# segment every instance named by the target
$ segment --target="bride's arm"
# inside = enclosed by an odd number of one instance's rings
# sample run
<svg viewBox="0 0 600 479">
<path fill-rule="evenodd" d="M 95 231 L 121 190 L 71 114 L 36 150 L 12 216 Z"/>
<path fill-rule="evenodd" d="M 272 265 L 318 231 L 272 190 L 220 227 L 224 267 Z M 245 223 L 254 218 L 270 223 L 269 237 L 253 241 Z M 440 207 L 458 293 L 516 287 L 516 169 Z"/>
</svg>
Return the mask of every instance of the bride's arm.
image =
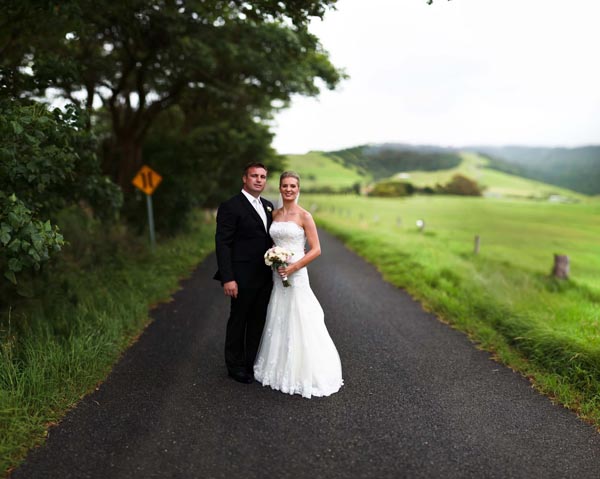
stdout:
<svg viewBox="0 0 600 479">
<path fill-rule="evenodd" d="M 309 264 L 311 262 L 318 257 L 321 253 L 320 243 L 317 231 L 316 225 L 310 213 L 305 211 L 302 216 L 303 220 L 303 224 L 302 225 L 304 229 L 310 249 L 301 259 L 285 268 L 279 268 L 278 270 L 281 276 L 288 276 Z"/>
</svg>

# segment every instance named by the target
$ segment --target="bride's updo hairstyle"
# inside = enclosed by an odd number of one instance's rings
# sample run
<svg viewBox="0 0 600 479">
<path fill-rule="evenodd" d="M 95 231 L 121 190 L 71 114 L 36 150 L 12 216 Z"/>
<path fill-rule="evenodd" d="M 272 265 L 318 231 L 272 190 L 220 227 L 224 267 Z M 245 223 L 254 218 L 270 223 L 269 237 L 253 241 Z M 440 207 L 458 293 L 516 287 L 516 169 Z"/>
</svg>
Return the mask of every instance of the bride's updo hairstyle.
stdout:
<svg viewBox="0 0 600 479">
<path fill-rule="evenodd" d="M 299 174 L 293 171 L 285 171 L 280 175 L 280 179 L 279 183 L 280 187 L 282 183 L 285 178 L 294 178 L 298 181 L 298 186 L 300 186 L 300 179 Z"/>
</svg>

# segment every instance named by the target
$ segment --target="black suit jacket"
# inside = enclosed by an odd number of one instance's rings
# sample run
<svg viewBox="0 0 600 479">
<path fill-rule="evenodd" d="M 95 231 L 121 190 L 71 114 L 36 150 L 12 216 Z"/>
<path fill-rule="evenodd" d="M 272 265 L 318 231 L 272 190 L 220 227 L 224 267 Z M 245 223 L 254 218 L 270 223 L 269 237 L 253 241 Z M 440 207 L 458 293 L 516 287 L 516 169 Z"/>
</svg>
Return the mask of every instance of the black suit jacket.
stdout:
<svg viewBox="0 0 600 479">
<path fill-rule="evenodd" d="M 215 239 L 218 270 L 213 278 L 223 283 L 234 280 L 243 288 L 263 285 L 267 282 L 273 281 L 271 269 L 264 262 L 264 253 L 274 244 L 266 230 L 260 217 L 243 193 L 239 194 L 224 202 L 219 206 L 217 217 L 217 225 Z M 267 230 L 271 227 L 273 204 L 261 197 L 262 204 L 267 217 Z"/>
</svg>

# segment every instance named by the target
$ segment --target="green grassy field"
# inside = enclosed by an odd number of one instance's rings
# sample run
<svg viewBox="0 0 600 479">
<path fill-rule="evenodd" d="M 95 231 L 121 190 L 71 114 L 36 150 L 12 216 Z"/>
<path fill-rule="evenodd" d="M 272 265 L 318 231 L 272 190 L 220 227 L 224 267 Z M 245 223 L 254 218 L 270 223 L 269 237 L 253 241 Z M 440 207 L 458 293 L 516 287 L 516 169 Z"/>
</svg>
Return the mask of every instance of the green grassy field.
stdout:
<svg viewBox="0 0 600 479">
<path fill-rule="evenodd" d="M 600 240 L 600 202 L 590 201 L 584 204 L 550 204 L 546 202 L 438 196 L 385 199 L 344 196 L 305 195 L 301 200 L 305 207 L 314 209 L 318 223 L 344 240 L 349 246 L 378 267 L 387 280 L 406 289 L 429 309 L 467 333 L 484 347 L 495 352 L 501 360 L 532 377 L 539 388 L 600 425 Z M 571 261 L 571 279 L 563 282 L 549 277 L 554 253 L 569 254 Z M 474 235 L 481 236 L 480 254 L 473 255 Z M 415 224 L 418 219 L 426 221 L 425 231 L 419 232 Z"/>
</svg>

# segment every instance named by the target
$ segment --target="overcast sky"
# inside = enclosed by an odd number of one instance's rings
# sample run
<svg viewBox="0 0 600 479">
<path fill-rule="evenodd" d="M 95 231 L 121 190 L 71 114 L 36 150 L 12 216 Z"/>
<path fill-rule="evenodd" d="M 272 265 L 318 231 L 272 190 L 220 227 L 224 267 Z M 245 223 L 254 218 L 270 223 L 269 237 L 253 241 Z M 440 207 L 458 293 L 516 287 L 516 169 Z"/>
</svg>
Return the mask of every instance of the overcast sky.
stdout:
<svg viewBox="0 0 600 479">
<path fill-rule="evenodd" d="M 313 22 L 311 29 L 321 40 L 335 65 L 344 69 L 351 76 L 333 92 L 325 90 L 317 99 L 296 97 L 290 107 L 275 117 L 275 148 L 281 153 L 302 153 L 312 150 L 334 150 L 366 143 L 394 142 L 459 146 L 471 144 L 506 144 L 568 146 L 600 143 L 600 0 L 435 0 L 431 6 L 424 0 L 339 0 L 336 11 L 329 12 L 323 21 Z"/>
</svg>

